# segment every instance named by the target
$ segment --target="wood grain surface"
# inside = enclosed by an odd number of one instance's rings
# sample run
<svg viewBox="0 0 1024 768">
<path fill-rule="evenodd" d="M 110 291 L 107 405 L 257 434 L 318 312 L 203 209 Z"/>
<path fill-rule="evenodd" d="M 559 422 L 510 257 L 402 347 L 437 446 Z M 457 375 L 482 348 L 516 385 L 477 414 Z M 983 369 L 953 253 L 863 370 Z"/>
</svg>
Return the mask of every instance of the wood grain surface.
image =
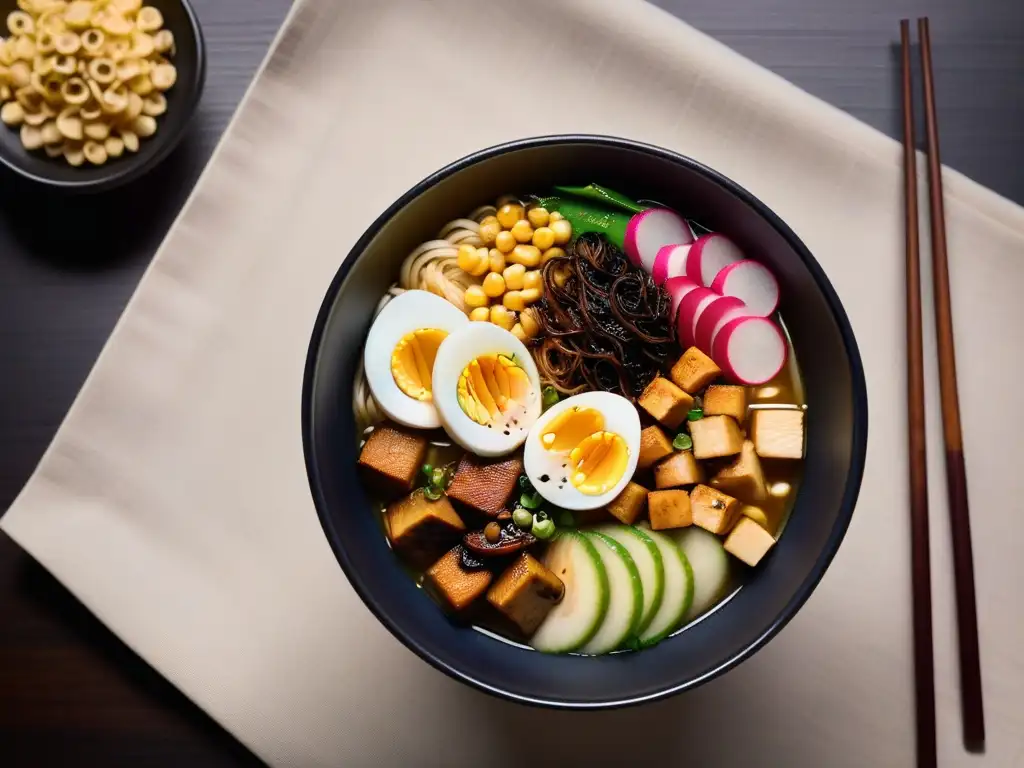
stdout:
<svg viewBox="0 0 1024 768">
<path fill-rule="evenodd" d="M 44 193 L 5 174 L 0 176 L 0 511 L 13 501 L 52 437 L 140 277 L 195 182 L 289 8 L 291 0 L 193 0 L 208 39 L 209 77 L 195 126 L 180 148 L 156 172 L 126 189 L 99 197 L 67 198 Z M 1014 200 L 1024 203 L 1024 176 L 1018 169 L 1024 154 L 1024 4 L 1015 0 L 770 0 L 656 0 L 659 5 L 814 94 L 891 135 L 900 136 L 898 20 L 930 15 L 944 162 Z M 260 763 L 112 635 L 40 567 L 0 533 L 0 766 L 246 766 Z"/>
</svg>

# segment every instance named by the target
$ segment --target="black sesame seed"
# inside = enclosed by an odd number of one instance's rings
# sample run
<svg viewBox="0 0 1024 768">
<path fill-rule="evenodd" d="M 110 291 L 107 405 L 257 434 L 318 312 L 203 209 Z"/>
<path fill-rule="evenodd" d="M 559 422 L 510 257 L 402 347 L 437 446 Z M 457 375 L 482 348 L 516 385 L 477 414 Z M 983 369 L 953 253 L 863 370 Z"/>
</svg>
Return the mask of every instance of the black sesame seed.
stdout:
<svg viewBox="0 0 1024 768">
<path fill-rule="evenodd" d="M 561 481 L 562 483 L 566 483 L 567 481 L 567 477 L 562 476 Z"/>
<path fill-rule="evenodd" d="M 549 475 L 545 474 L 543 474 L 539 477 L 540 482 L 548 482 L 550 479 Z"/>
<path fill-rule="evenodd" d="M 510 435 L 510 431 L 508 430 L 504 430 L 503 433 L 505 435 Z"/>
</svg>

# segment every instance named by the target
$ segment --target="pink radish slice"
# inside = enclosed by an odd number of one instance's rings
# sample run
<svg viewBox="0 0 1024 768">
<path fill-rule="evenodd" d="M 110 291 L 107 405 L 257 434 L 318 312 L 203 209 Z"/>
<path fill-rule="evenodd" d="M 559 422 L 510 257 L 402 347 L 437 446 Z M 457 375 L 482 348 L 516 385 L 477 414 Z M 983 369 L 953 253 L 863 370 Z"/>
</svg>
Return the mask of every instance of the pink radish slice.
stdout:
<svg viewBox="0 0 1024 768">
<path fill-rule="evenodd" d="M 706 288 L 698 287 L 687 293 L 680 304 L 676 322 L 679 341 L 684 350 L 694 345 L 694 337 L 695 327 L 703 310 L 719 296 Z"/>
<path fill-rule="evenodd" d="M 777 309 L 780 296 L 778 283 L 772 273 L 760 263 L 752 260 L 744 260 L 727 266 L 718 273 L 713 282 L 711 288 L 722 295 L 738 298 L 746 304 L 750 315 L 768 317 Z"/>
<path fill-rule="evenodd" d="M 722 269 L 730 264 L 741 261 L 745 258 L 742 252 L 730 239 L 716 232 L 699 237 L 691 248 L 687 256 L 686 275 L 692 280 L 702 286 L 711 287 L 716 276 Z"/>
<path fill-rule="evenodd" d="M 751 315 L 742 301 L 734 297 L 719 297 L 710 303 L 702 312 L 695 327 L 694 337 L 696 346 L 704 352 L 710 355 L 713 345 L 713 341 L 717 331 L 734 318 Z"/>
<path fill-rule="evenodd" d="M 770 319 L 761 317 L 741 317 L 729 321 L 718 333 L 713 343 L 712 358 L 723 371 L 737 383 L 754 386 L 763 384 L 776 376 L 785 364 L 787 353 L 787 348 L 780 330 Z"/>
<path fill-rule="evenodd" d="M 667 290 L 670 295 L 672 304 L 671 315 L 673 320 L 677 317 L 678 309 L 683 298 L 690 292 L 695 289 L 701 287 L 687 278 L 683 277 L 670 277 L 666 281 L 663 287 Z"/>
<path fill-rule="evenodd" d="M 693 234 L 686 220 L 673 211 L 662 208 L 653 208 L 634 215 L 629 222 L 624 241 L 625 250 L 632 263 L 651 274 L 658 251 L 664 246 L 674 244 L 688 244 L 693 242 Z"/>
<path fill-rule="evenodd" d="M 685 268 L 686 256 L 691 246 L 687 244 L 666 245 L 658 251 L 653 265 L 651 275 L 656 285 L 662 285 L 669 277 L 685 276 Z"/>
</svg>

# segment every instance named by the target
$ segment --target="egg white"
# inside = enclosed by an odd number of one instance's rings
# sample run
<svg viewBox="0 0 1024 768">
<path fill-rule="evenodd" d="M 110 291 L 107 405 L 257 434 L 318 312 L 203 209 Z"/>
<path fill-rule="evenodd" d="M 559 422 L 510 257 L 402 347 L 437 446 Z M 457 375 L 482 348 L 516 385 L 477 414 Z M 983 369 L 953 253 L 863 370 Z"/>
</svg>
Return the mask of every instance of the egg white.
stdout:
<svg viewBox="0 0 1024 768">
<path fill-rule="evenodd" d="M 606 392 L 586 392 L 565 399 L 549 409 L 537 420 L 527 436 L 524 453 L 524 470 L 534 487 L 544 499 L 561 508 L 572 510 L 589 510 L 605 506 L 617 497 L 632 478 L 637 466 L 641 429 L 639 417 L 635 406 L 622 396 Z M 573 407 L 594 409 L 602 414 L 605 422 L 603 430 L 620 435 L 627 445 L 628 455 L 627 464 L 622 477 L 614 487 L 600 495 L 585 495 L 573 485 L 570 478 L 571 468 L 568 453 L 545 450 L 540 438 L 550 422 L 560 414 Z M 540 478 L 546 475 L 549 479 L 543 483 Z"/>
<path fill-rule="evenodd" d="M 398 387 L 391 370 L 391 359 L 395 347 L 406 334 L 425 328 L 444 330 L 450 335 L 469 324 L 469 319 L 458 308 L 436 295 L 424 290 L 409 290 L 397 296 L 387 303 L 374 320 L 366 339 L 363 356 L 365 373 L 372 395 L 383 412 L 393 421 L 414 428 L 432 429 L 441 426 L 441 421 L 434 402 L 417 400 L 407 395 Z"/>
<path fill-rule="evenodd" d="M 451 438 L 466 450 L 483 457 L 499 456 L 512 452 L 524 442 L 530 428 L 540 414 L 541 406 L 540 378 L 535 364 L 525 345 L 509 332 L 496 325 L 484 322 L 472 322 L 445 339 L 438 349 L 432 373 L 434 400 L 443 426 Z M 504 435 L 502 429 L 479 424 L 466 415 L 458 401 L 457 391 L 458 381 L 463 369 L 479 356 L 498 353 L 512 356 L 526 373 L 530 386 L 525 412 L 516 425 L 509 426 L 510 435 Z"/>
</svg>

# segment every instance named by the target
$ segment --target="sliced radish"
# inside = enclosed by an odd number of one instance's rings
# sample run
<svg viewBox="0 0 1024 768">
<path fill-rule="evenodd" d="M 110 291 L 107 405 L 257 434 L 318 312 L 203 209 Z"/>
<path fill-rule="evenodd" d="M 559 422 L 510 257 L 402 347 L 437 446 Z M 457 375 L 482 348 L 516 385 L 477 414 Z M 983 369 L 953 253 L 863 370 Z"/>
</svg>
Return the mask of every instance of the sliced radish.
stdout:
<svg viewBox="0 0 1024 768">
<path fill-rule="evenodd" d="M 681 302 L 686 295 L 693 290 L 700 287 L 695 283 L 687 278 L 683 277 L 669 277 L 663 286 L 670 294 L 672 306 L 672 318 L 675 319 Z"/>
<path fill-rule="evenodd" d="M 726 236 L 716 233 L 712 233 L 699 237 L 691 248 L 687 256 L 686 275 L 692 280 L 702 286 L 711 287 L 716 275 L 724 268 L 730 264 L 744 260 L 744 256 L 741 250 Z"/>
<path fill-rule="evenodd" d="M 745 305 L 740 299 L 729 296 L 716 298 L 702 311 L 695 327 L 694 338 L 696 346 L 704 352 L 710 354 L 716 332 L 729 321 L 738 317 L 751 316 Z"/>
<path fill-rule="evenodd" d="M 720 296 L 707 288 L 698 287 L 686 294 L 680 304 L 676 322 L 679 341 L 683 348 L 686 349 L 694 345 L 694 335 L 697 323 L 704 309 Z"/>
<path fill-rule="evenodd" d="M 743 260 L 724 267 L 717 275 L 711 285 L 712 289 L 724 296 L 730 296 L 738 298 L 746 304 L 750 315 L 768 317 L 776 310 L 779 302 L 780 294 L 778 283 L 774 276 L 764 265 L 752 260 Z"/>
<path fill-rule="evenodd" d="M 685 277 L 685 267 L 687 254 L 691 246 L 687 244 L 674 244 L 665 246 L 658 251 L 653 265 L 651 275 L 656 285 L 663 285 L 670 277 Z"/>
<path fill-rule="evenodd" d="M 651 273 L 657 253 L 664 246 L 674 244 L 688 244 L 694 242 L 693 234 L 686 220 L 673 211 L 662 208 L 652 208 L 635 215 L 629 221 L 624 241 L 625 250 L 632 263 Z"/>
<path fill-rule="evenodd" d="M 761 385 L 775 377 L 786 362 L 787 349 L 782 333 L 771 319 L 760 317 L 741 317 L 730 321 L 719 331 L 714 341 L 711 356 L 724 372 L 738 383 L 746 385 Z"/>
</svg>

